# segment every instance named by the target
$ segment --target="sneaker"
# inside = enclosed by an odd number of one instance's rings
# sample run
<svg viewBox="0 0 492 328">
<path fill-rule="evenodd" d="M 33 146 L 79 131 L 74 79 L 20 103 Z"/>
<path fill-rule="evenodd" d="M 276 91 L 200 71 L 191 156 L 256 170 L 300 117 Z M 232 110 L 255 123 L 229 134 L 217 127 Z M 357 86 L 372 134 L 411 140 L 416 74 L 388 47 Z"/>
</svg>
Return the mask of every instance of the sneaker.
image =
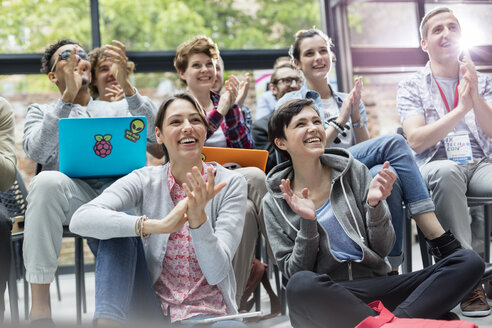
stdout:
<svg viewBox="0 0 492 328">
<path fill-rule="evenodd" d="M 473 289 L 462 301 L 460 305 L 461 311 L 464 316 L 473 317 L 480 317 L 489 315 L 491 311 L 486 298 L 484 290 L 482 286 L 483 285 L 479 285 Z"/>
</svg>

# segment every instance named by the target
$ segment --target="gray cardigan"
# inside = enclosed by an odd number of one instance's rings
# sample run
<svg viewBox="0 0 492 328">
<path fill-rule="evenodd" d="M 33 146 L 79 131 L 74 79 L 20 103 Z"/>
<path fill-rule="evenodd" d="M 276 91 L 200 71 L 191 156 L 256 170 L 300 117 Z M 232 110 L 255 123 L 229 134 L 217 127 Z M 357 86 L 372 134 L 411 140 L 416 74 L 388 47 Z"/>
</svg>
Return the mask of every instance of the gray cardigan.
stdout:
<svg viewBox="0 0 492 328">
<path fill-rule="evenodd" d="M 381 201 L 377 206 L 371 207 L 367 202 L 368 187 L 372 178 L 368 169 L 361 163 L 353 158 L 348 151 L 338 148 L 325 149 L 325 154 L 320 157 L 321 162 L 325 165 L 332 167 L 332 190 L 330 199 L 333 210 L 340 223 L 347 235 L 361 247 L 363 254 L 362 260 L 357 262 L 342 262 L 333 256 L 330 250 L 329 239 L 325 231 L 316 220 L 311 221 L 302 218 L 292 211 L 283 197 L 279 187 L 281 179 L 293 179 L 294 173 L 291 161 L 284 162 L 276 166 L 267 176 L 267 186 L 269 193 L 263 198 L 263 205 L 265 222 L 270 244 L 280 268 L 284 275 L 289 278 L 296 272 L 304 270 L 329 274 L 332 279 L 336 281 L 349 280 L 349 266 L 355 279 L 386 275 L 390 268 L 386 258 L 393 246 L 395 239 L 395 235 L 391 222 L 391 217 L 385 201 Z"/>
<path fill-rule="evenodd" d="M 63 102 L 61 99 L 54 103 L 48 104 L 33 104 L 28 107 L 25 121 L 23 141 L 24 150 L 29 157 L 37 163 L 43 165 L 43 170 L 58 170 L 58 122 L 60 118 L 91 117 L 134 116 L 145 116 L 147 119 L 147 142 L 154 145 L 156 142 L 154 130 L 156 107 L 149 98 L 141 96 L 137 91 L 135 95 L 116 102 L 110 102 L 95 100 L 91 99 L 87 106 Z"/>
<path fill-rule="evenodd" d="M 84 236 L 105 239 L 120 237 L 135 237 L 135 222 L 144 214 L 153 219 L 164 218 L 174 207 L 170 194 L 167 181 L 169 164 L 161 166 L 146 167 L 134 171 L 128 175 L 117 180 L 99 196 L 90 202 L 80 207 L 74 214 L 71 220 L 70 231 Z M 241 239 L 244 223 L 247 198 L 247 185 L 243 176 L 214 163 L 210 163 L 216 166 L 216 183 L 227 182 L 226 187 L 207 203 L 205 210 L 209 219 L 197 229 L 190 229 L 192 240 L 200 267 L 210 285 L 217 285 L 223 296 L 229 314 L 238 313 L 235 301 L 236 285 L 232 264 L 232 260 Z M 169 234 L 152 234 L 144 247 L 148 268 L 154 283 L 162 272 L 162 264 L 165 254 Z"/>
</svg>

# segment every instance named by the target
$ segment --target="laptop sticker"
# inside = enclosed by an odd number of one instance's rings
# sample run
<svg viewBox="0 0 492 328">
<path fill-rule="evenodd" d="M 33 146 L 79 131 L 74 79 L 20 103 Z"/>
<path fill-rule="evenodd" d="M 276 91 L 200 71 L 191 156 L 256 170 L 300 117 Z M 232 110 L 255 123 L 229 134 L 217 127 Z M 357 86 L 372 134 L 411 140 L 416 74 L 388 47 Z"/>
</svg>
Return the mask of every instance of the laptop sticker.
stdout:
<svg viewBox="0 0 492 328">
<path fill-rule="evenodd" d="M 94 151 L 96 155 L 101 157 L 103 158 L 107 156 L 111 153 L 112 147 L 110 141 L 112 137 L 109 133 L 105 135 L 95 135 L 94 137 L 97 141 L 94 147 Z"/>
<path fill-rule="evenodd" d="M 137 142 L 140 138 L 140 133 L 144 130 L 145 126 L 145 124 L 143 120 L 139 119 L 135 119 L 131 121 L 130 126 L 130 130 L 125 130 L 125 138 L 133 142 Z"/>
</svg>

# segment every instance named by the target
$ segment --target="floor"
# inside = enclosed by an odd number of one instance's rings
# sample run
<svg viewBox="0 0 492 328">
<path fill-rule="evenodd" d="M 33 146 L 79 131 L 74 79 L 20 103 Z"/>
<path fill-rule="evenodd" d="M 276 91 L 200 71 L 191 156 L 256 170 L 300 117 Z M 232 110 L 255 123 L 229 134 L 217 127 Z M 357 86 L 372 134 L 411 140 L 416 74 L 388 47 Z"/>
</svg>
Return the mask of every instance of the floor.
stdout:
<svg viewBox="0 0 492 328">
<path fill-rule="evenodd" d="M 75 278 L 73 274 L 60 275 L 61 301 L 57 299 L 56 289 L 53 283 L 51 293 L 53 318 L 58 327 L 75 327 L 76 318 L 75 301 Z M 94 272 L 86 273 L 87 303 L 87 313 L 82 313 L 82 326 L 87 327 L 92 327 L 92 315 L 94 311 Z M 292 327 L 287 316 L 279 316 L 275 318 L 262 321 L 258 323 L 249 324 L 250 327 L 259 328 L 288 328 Z M 472 321 L 480 327 L 487 328 L 492 328 L 492 315 L 482 318 L 471 318 L 463 317 L 458 307 L 453 310 L 457 314 L 464 320 Z M 19 298 L 19 310 L 21 319 L 20 326 L 29 326 L 28 321 L 24 320 L 24 310 L 23 285 L 21 281 L 18 282 Z M 418 245 L 414 243 L 413 248 L 413 262 L 414 270 L 422 267 Z M 262 292 L 262 308 L 266 315 L 269 313 L 269 302 L 268 297 L 265 292 Z M 10 319 L 10 307 L 8 298 L 6 295 L 6 307 L 4 327 L 9 327 Z M 492 307 L 492 299 L 488 302 Z M 273 280 L 271 285 L 274 286 Z"/>
</svg>

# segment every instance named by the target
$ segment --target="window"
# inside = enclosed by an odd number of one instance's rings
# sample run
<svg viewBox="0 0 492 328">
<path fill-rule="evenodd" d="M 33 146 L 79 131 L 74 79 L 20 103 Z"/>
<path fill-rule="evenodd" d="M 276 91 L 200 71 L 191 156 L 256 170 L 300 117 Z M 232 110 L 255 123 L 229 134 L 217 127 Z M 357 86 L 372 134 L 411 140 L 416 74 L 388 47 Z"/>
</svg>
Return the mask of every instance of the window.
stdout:
<svg viewBox="0 0 492 328">
<path fill-rule="evenodd" d="M 56 40 L 66 38 L 73 39 L 81 43 L 86 47 L 91 44 L 91 22 L 89 0 L 82 1 L 78 0 L 51 1 L 43 0 L 33 0 L 17 1 L 11 0 L 9 1 L 1 1 L 2 13 L 2 23 L 0 26 L 0 53 L 17 53 L 42 52 L 46 46 Z"/>
<path fill-rule="evenodd" d="M 416 4 L 407 2 L 386 3 L 368 2 L 354 2 L 349 5 L 347 10 L 351 44 L 352 46 L 401 47 L 419 47 L 419 41 L 416 11 Z"/>
</svg>

